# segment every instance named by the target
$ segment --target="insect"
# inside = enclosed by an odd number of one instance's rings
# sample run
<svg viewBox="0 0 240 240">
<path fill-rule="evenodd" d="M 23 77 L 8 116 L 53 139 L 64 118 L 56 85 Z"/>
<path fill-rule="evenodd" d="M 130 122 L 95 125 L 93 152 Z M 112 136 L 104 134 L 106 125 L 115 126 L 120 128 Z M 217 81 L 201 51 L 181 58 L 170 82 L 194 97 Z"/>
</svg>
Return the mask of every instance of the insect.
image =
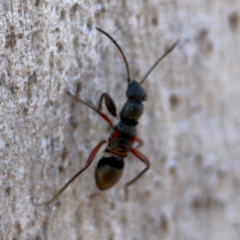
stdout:
<svg viewBox="0 0 240 240">
<path fill-rule="evenodd" d="M 142 85 L 148 76 L 159 63 L 165 57 L 175 48 L 179 41 L 177 41 L 166 51 L 161 56 L 149 70 L 140 82 L 131 79 L 129 67 L 126 57 L 121 48 L 113 37 L 106 32 L 99 28 L 95 28 L 105 35 L 113 42 L 120 52 L 124 60 L 127 72 L 128 87 L 126 92 L 127 100 L 119 114 L 121 120 L 115 125 L 113 125 L 112 121 L 106 114 L 102 112 L 102 103 L 104 99 L 106 106 L 112 116 L 117 117 L 116 108 L 115 103 L 108 93 L 104 93 L 101 95 L 98 107 L 92 105 L 76 97 L 67 90 L 67 94 L 74 98 L 74 99 L 90 108 L 97 113 L 109 124 L 112 129 L 112 131 L 107 141 L 103 140 L 94 148 L 90 154 L 85 166 L 72 177 L 58 192 L 52 199 L 45 203 L 47 205 L 53 202 L 72 182 L 90 166 L 99 150 L 103 144 L 107 143 L 107 146 L 104 151 L 104 155 L 98 162 L 95 172 L 95 178 L 97 186 L 100 190 L 105 190 L 111 187 L 119 181 L 123 173 L 124 165 L 124 158 L 127 158 L 129 151 L 145 164 L 145 168 L 132 179 L 125 184 L 125 195 L 128 196 L 128 187 L 139 179 L 150 167 L 150 162 L 138 149 L 133 147 L 133 143 L 136 142 L 140 145 L 144 142 L 138 137 L 136 132 L 139 119 L 143 113 L 144 107 L 142 102 L 148 99 L 146 92 L 142 87 Z"/>
</svg>

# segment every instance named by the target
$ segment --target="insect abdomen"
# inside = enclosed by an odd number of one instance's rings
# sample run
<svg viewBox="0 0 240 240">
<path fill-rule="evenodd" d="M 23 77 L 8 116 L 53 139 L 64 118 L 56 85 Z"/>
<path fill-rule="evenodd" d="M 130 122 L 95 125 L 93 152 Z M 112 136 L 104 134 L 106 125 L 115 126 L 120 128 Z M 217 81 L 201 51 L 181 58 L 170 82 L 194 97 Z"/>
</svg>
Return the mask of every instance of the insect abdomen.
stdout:
<svg viewBox="0 0 240 240">
<path fill-rule="evenodd" d="M 101 190 L 105 190 L 111 187 L 117 183 L 121 177 L 123 172 L 124 164 L 123 158 L 119 156 L 113 156 L 111 157 L 104 157 L 99 160 L 101 161 L 99 161 L 95 171 L 95 176 L 97 187 Z"/>
</svg>

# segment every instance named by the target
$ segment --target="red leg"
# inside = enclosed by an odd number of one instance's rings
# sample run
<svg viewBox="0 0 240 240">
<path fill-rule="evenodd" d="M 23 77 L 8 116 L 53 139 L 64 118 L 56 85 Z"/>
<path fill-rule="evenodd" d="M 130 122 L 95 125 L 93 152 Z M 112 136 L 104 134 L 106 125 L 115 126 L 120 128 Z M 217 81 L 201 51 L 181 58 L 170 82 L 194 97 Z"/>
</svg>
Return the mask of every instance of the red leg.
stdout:
<svg viewBox="0 0 240 240">
<path fill-rule="evenodd" d="M 138 145 L 134 148 L 138 148 L 137 149 L 141 147 L 144 143 L 142 139 L 136 136 L 135 135 L 134 141 L 138 142 Z"/>
<path fill-rule="evenodd" d="M 78 176 L 90 166 L 94 159 L 101 146 L 105 143 L 107 142 L 104 140 L 102 141 L 92 150 L 84 168 L 83 168 L 72 177 L 58 192 L 52 199 L 45 203 L 45 205 L 49 205 L 51 203 L 66 189 Z"/>
<path fill-rule="evenodd" d="M 113 124 L 109 117 L 99 109 L 89 103 L 86 102 L 78 98 L 71 93 L 67 90 L 67 94 L 73 97 L 76 101 L 80 102 L 85 105 L 87 106 L 99 114 L 104 120 L 108 122 L 111 127 L 113 126 Z"/>
<path fill-rule="evenodd" d="M 135 148 L 131 148 L 130 151 L 131 152 L 140 160 L 147 166 L 136 176 L 131 180 L 126 183 L 125 186 L 125 194 L 127 200 L 128 198 L 128 189 L 129 185 L 133 184 L 136 181 L 147 171 L 150 166 L 150 163 L 148 159 L 140 152 L 136 149 Z"/>
<path fill-rule="evenodd" d="M 116 106 L 113 100 L 108 93 L 102 93 L 101 98 L 100 96 L 99 106 L 98 108 L 101 112 L 102 108 L 102 104 L 103 98 L 105 99 L 105 103 L 108 110 L 114 117 L 117 117 L 116 110 Z"/>
</svg>

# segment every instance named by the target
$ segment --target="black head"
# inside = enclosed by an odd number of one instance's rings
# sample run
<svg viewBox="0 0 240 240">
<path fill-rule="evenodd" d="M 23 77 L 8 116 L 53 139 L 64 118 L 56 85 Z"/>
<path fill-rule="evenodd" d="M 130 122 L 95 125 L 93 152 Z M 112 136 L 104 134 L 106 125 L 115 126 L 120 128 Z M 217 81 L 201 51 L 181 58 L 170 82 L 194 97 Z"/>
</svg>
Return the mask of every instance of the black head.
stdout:
<svg viewBox="0 0 240 240">
<path fill-rule="evenodd" d="M 128 88 L 126 92 L 126 95 L 128 99 L 120 112 L 120 117 L 123 122 L 128 125 L 133 125 L 134 127 L 137 123 L 143 112 L 144 107 L 142 103 L 142 101 L 148 100 L 147 99 L 147 95 L 145 91 L 142 87 L 139 82 L 138 82 L 134 80 L 128 84 Z"/>
<path fill-rule="evenodd" d="M 124 166 L 124 162 L 122 157 L 118 156 L 112 156 L 110 157 L 104 157 L 99 160 L 101 161 L 99 161 L 95 171 L 95 178 L 97 186 L 100 190 L 105 190 L 111 187 L 118 182 L 122 175 Z"/>
<path fill-rule="evenodd" d="M 128 90 L 127 88 L 126 94 L 127 98 L 128 98 L 137 102 L 139 102 L 146 101 L 147 99 L 147 95 L 144 89 L 142 88 L 140 83 L 134 80 L 132 80 L 128 85 Z"/>
</svg>

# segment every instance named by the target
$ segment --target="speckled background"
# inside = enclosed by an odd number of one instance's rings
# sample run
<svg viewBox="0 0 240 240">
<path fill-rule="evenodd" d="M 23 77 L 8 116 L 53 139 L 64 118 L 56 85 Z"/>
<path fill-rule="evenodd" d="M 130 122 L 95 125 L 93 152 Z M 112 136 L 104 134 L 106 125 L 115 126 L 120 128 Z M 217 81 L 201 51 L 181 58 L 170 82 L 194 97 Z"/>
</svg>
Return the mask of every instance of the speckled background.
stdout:
<svg viewBox="0 0 240 240">
<path fill-rule="evenodd" d="M 0 2 L 0 227 L 0 239 L 23 239 L 142 240 L 240 240 L 240 234 L 240 90 L 240 0 L 196 1 L 185 0 L 169 1 L 154 0 L 136 1 L 120 1 L 90 0 L 86 1 L 4 0 Z M 78 94 L 81 98 L 96 104 L 102 92 L 107 91 L 115 99 L 118 110 L 124 105 L 127 83 L 124 62 L 115 46 L 103 35 L 95 30 L 96 25 L 110 33 L 122 47 L 129 61 L 132 78 L 140 79 L 164 51 L 177 39 L 182 40 L 177 48 L 157 67 L 144 84 L 148 97 L 138 130 L 145 143 L 141 150 L 151 161 L 152 167 L 137 183 L 130 187 L 129 200 L 125 202 L 123 185 L 145 166 L 130 154 L 126 161 L 124 176 L 118 184 L 106 192 L 101 192 L 95 187 L 94 168 L 101 155 L 101 151 L 89 169 L 85 172 L 54 202 L 48 207 L 37 205 L 52 197 L 62 185 L 84 166 L 89 154 L 96 144 L 109 136 L 108 126 L 96 113 L 66 95 L 66 89 Z"/>
</svg>

